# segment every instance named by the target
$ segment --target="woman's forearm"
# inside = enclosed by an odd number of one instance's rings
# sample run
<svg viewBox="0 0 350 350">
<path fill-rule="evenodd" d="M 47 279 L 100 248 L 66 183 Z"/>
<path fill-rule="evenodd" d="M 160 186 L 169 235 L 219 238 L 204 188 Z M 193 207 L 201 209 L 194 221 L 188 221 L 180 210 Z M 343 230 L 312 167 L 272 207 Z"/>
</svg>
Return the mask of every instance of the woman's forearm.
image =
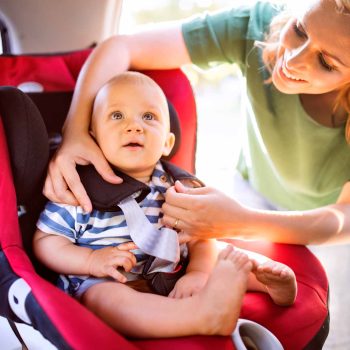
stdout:
<svg viewBox="0 0 350 350">
<path fill-rule="evenodd" d="M 164 213 L 163 222 L 170 226 L 177 220 L 177 227 L 181 230 L 183 238 L 233 238 L 253 240 L 266 240 L 276 242 L 297 244 L 350 243 L 350 186 L 344 188 L 336 204 L 331 205 L 316 209 L 304 211 L 290 211 L 286 212 L 258 210 L 246 207 L 218 190 L 208 187 L 189 189 L 182 189 L 178 186 L 168 189 L 165 202 L 162 208 Z"/>
<path fill-rule="evenodd" d="M 247 209 L 248 213 L 247 223 L 241 222 L 241 238 L 257 240 L 266 240 L 283 243 L 302 244 L 321 244 L 350 243 L 350 204 L 335 204 L 316 209 L 304 211 L 291 211 L 285 212 L 273 211 L 255 210 Z M 231 235 L 226 231 L 226 237 Z"/>
</svg>

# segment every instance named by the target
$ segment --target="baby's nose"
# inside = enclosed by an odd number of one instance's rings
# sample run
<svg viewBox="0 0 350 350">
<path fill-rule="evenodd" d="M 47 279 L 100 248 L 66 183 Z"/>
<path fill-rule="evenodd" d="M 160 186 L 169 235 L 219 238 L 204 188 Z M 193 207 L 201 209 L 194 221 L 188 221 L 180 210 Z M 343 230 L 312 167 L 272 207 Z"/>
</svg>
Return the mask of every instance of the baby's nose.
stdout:
<svg viewBox="0 0 350 350">
<path fill-rule="evenodd" d="M 133 132 L 142 132 L 143 128 L 141 124 L 136 120 L 131 120 L 128 124 L 126 129 L 128 133 Z"/>
</svg>

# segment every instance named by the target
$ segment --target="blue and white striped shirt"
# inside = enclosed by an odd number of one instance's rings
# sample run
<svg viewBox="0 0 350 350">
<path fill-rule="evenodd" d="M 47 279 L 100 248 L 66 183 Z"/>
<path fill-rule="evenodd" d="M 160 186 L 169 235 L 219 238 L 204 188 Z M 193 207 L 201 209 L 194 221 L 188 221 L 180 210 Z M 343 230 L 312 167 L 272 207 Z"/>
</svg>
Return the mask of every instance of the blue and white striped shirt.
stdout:
<svg viewBox="0 0 350 350">
<path fill-rule="evenodd" d="M 75 244 L 82 247 L 88 247 L 92 249 L 99 249 L 108 246 L 118 246 L 119 244 L 132 241 L 131 239 L 123 212 L 118 208 L 116 212 L 105 212 L 94 210 L 90 213 L 85 213 L 81 207 L 48 202 L 37 223 L 37 228 L 46 233 L 60 235 L 67 238 Z M 161 217 L 160 209 L 164 201 L 164 195 L 166 191 L 173 183 L 171 179 L 165 172 L 160 162 L 158 162 L 154 170 L 150 182 L 146 184 L 150 187 L 151 191 L 142 202 L 138 203 L 151 223 L 158 229 L 161 227 L 160 219 Z M 78 289 L 81 283 L 90 276 L 65 276 L 61 275 L 58 284 L 61 288 L 70 294 L 74 294 Z M 148 257 L 140 250 L 133 250 L 137 260 L 137 265 L 133 268 L 132 272 L 137 274 L 141 273 L 144 264 Z"/>
</svg>

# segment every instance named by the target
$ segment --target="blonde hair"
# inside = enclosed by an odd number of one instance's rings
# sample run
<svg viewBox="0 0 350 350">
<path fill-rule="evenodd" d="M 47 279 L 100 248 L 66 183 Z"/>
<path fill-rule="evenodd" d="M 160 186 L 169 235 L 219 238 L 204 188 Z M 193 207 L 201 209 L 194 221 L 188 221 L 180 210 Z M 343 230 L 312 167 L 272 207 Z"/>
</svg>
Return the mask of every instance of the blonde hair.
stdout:
<svg viewBox="0 0 350 350">
<path fill-rule="evenodd" d="M 285 10 L 272 19 L 270 24 L 269 31 L 266 36 L 264 42 L 256 42 L 256 45 L 262 49 L 262 58 L 265 65 L 270 72 L 272 72 L 277 60 L 280 32 L 292 17 L 292 13 L 287 10 Z M 333 108 L 334 112 L 340 107 L 344 109 L 348 115 L 345 127 L 345 137 L 348 144 L 350 144 L 350 82 L 340 89 L 335 101 Z M 336 5 L 336 9 L 341 13 L 350 14 L 350 0 L 334 0 Z M 272 80 L 271 78 L 267 82 L 271 84 Z"/>
<path fill-rule="evenodd" d="M 350 12 L 350 0 L 335 0 L 336 6 L 338 10 L 342 13 L 345 13 L 349 14 Z"/>
<path fill-rule="evenodd" d="M 99 90 L 96 95 L 94 99 L 93 106 L 91 122 L 95 119 L 95 111 L 97 107 L 98 102 L 103 94 L 103 91 L 117 85 L 128 84 L 135 84 L 148 86 L 156 90 L 161 98 L 161 107 L 162 111 L 166 117 L 167 125 L 170 132 L 170 117 L 167 99 L 162 89 L 153 79 L 146 75 L 142 73 L 134 71 L 127 71 L 114 76 L 103 85 Z"/>
</svg>

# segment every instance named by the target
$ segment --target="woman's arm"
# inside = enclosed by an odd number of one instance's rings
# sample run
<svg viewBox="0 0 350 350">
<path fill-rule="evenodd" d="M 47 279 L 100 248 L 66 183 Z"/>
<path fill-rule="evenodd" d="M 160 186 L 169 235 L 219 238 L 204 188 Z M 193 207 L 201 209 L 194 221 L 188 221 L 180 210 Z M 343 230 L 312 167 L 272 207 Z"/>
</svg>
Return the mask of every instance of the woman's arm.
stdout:
<svg viewBox="0 0 350 350">
<path fill-rule="evenodd" d="M 260 210 L 252 209 L 241 205 L 233 199 L 217 190 L 208 187 L 193 189 L 187 189 L 177 182 L 175 186 L 168 190 L 165 203 L 163 207 L 164 215 L 163 219 L 165 224 L 172 226 L 177 218 L 178 220 L 177 227 L 185 232 L 185 238 L 236 238 L 252 240 L 265 240 L 282 243 L 303 244 L 350 243 L 350 182 L 345 185 L 336 204 L 331 205 L 311 210 L 284 212 Z"/>
<path fill-rule="evenodd" d="M 86 211 L 91 211 L 91 203 L 75 169 L 76 164 L 87 164 L 92 163 L 105 180 L 118 184 L 121 180 L 115 176 L 100 150 L 90 136 L 88 131 L 94 97 L 101 86 L 115 75 L 129 69 L 139 70 L 146 69 L 165 69 L 176 68 L 191 61 L 189 57 L 182 35 L 181 22 L 157 25 L 150 30 L 130 35 L 118 35 L 108 39 L 97 46 L 85 63 L 79 75 L 73 98 L 63 130 L 63 143 L 50 164 L 44 188 L 44 195 L 53 201 L 75 205 L 82 205 Z"/>
</svg>

